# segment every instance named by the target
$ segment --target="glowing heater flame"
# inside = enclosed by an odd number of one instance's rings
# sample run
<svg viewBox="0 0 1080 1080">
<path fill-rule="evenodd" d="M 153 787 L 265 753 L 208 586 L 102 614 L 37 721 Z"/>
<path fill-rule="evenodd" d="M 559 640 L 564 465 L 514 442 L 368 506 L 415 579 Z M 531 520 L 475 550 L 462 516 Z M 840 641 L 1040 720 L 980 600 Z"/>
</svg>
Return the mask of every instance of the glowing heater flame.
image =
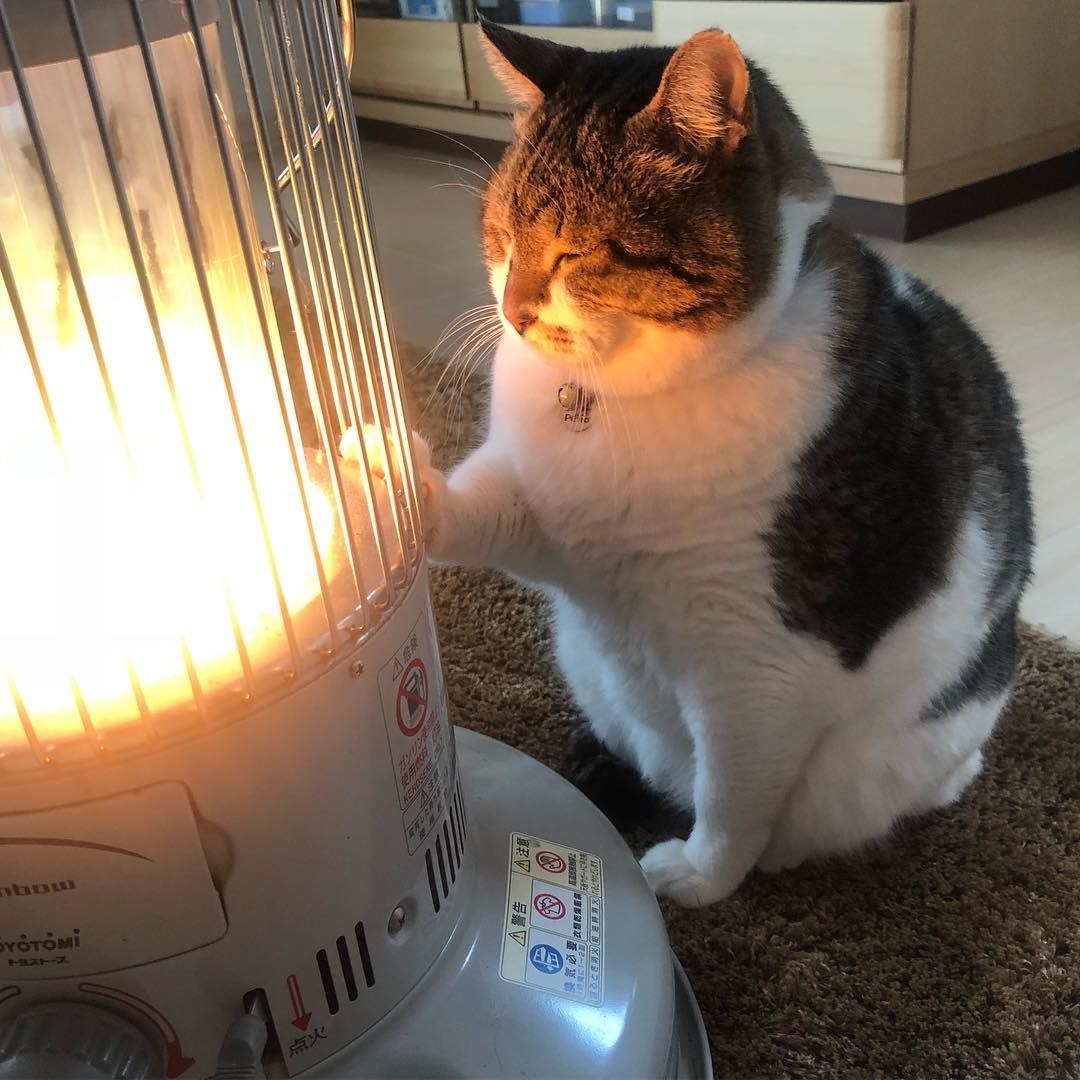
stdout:
<svg viewBox="0 0 1080 1080">
<path fill-rule="evenodd" d="M 30 372 L 14 364 L 0 368 L 0 443 L 5 467 L 0 472 L 0 504 L 19 511 L 4 533 L 0 575 L 0 653 L 29 713 L 47 721 L 40 739 L 82 734 L 82 721 L 73 706 L 73 687 L 56 676 L 67 671 L 82 697 L 93 702 L 95 727 L 102 728 L 138 713 L 129 672 L 133 669 L 156 709 L 167 708 L 191 695 L 184 653 L 205 684 L 234 681 L 241 673 L 234 621 L 255 666 L 284 652 L 278 588 L 290 611 L 299 611 L 320 593 L 302 502 L 295 486 L 271 379 L 257 339 L 243 340 L 242 326 L 235 327 L 233 391 L 248 411 L 244 432 L 260 501 L 256 503 L 237 441 L 213 346 L 187 322 L 167 320 L 162 325 L 174 355 L 184 358 L 176 373 L 178 409 L 174 407 L 134 282 L 121 275 L 89 275 L 88 286 L 104 332 L 123 338 L 108 352 L 123 430 L 115 421 L 85 335 L 66 340 L 63 326 L 54 320 L 55 336 L 35 344 L 61 439 L 56 443 Z M 327 556 L 335 522 L 327 496 L 308 483 L 307 498 L 319 550 Z M 0 687 L 0 734 L 18 720 L 8 687 Z M 0 348 L 7 349 L 18 340 L 10 309 L 0 312 Z M 43 287 L 42 306 L 56 302 Z"/>
<path fill-rule="evenodd" d="M 332 318 L 292 286 L 292 330 L 306 360 L 300 373 L 286 365 L 246 177 L 212 23 L 199 31 L 214 90 L 212 112 L 192 33 L 164 34 L 152 41 L 154 68 L 164 80 L 155 98 L 139 46 L 88 52 L 83 58 L 20 67 L 0 52 L 0 505 L 5 517 L 0 537 L 0 759 L 33 746 L 40 761 L 66 745 L 107 745 L 138 720 L 204 712 L 207 695 L 229 692 L 242 701 L 261 680 L 293 678 L 298 661 L 350 627 L 349 618 L 404 581 L 411 558 L 400 448 L 400 401 L 395 416 L 369 365 L 366 392 L 350 363 L 366 345 L 339 308 Z M 392 456 L 390 482 L 373 481 L 354 445 L 347 462 L 337 458 L 337 441 L 354 426 L 362 429 L 379 476 Z M 300 195 L 293 211 L 308 236 L 325 227 L 324 207 Z M 278 148 L 285 160 L 302 160 L 288 142 Z M 279 199 L 263 160 L 264 190 Z M 297 387 L 308 393 L 307 418 Z"/>
</svg>

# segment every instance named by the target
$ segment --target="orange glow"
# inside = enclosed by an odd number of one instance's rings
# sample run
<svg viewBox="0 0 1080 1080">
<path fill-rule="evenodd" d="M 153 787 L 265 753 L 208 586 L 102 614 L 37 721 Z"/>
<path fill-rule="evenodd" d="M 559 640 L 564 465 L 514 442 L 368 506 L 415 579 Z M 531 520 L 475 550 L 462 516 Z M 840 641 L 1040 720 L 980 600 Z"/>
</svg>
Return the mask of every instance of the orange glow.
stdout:
<svg viewBox="0 0 1080 1080">
<path fill-rule="evenodd" d="M 91 56 L 100 113 L 95 115 L 80 62 L 72 59 L 29 66 L 22 86 L 0 65 L 0 610 L 0 769 L 55 752 L 56 761 L 86 756 L 99 735 L 108 747 L 147 738 L 143 714 L 162 728 L 187 725 L 203 700 L 211 719 L 233 695 L 274 693 L 315 664 L 339 626 L 368 631 L 407 576 L 399 518 L 405 444 L 389 430 L 371 451 L 385 470 L 380 444 L 391 457 L 392 484 L 372 481 L 354 462 L 330 463 L 338 432 L 379 415 L 347 365 L 370 362 L 349 319 L 308 286 L 302 247 L 291 252 L 298 269 L 285 315 L 281 294 L 272 298 L 263 241 L 278 241 L 256 163 L 243 158 L 243 124 L 230 103 L 214 25 L 202 27 L 216 92 L 209 96 L 190 34 L 156 38 L 151 45 L 167 118 L 160 117 L 137 45 Z M 295 212 L 314 237 L 313 207 L 296 201 Z M 290 348 L 288 360 L 278 330 L 279 318 Z"/>
<path fill-rule="evenodd" d="M 166 709 L 192 697 L 183 655 L 186 648 L 205 688 L 236 681 L 242 673 L 229 603 L 255 667 L 274 661 L 288 665 L 281 614 L 263 523 L 288 609 L 296 612 L 319 594 L 311 539 L 265 352 L 239 316 L 226 328 L 230 374 L 251 461 L 263 519 L 252 494 L 212 340 L 200 323 L 168 317 L 161 328 L 175 366 L 175 407 L 135 280 L 128 275 L 99 273 L 87 278 L 123 430 L 116 424 L 85 328 L 75 319 L 34 345 L 61 437 L 62 455 L 56 444 L 29 364 L 9 361 L 0 366 L 0 500 L 7 520 L 0 541 L 0 655 L 44 743 L 82 735 L 70 679 L 74 680 L 100 730 L 138 715 L 129 664 L 154 710 Z M 48 325 L 56 303 L 54 278 L 42 276 L 40 289 L 22 291 L 22 302 L 34 329 Z M 334 515 L 326 496 L 308 482 L 306 492 L 318 548 L 324 556 L 334 533 Z M 0 685 L 0 748 L 26 743 L 8 685 Z M 22 347 L 10 305 L 0 307 L 0 351 L 14 359 Z M 239 297 L 225 313 L 241 316 L 252 303 Z"/>
</svg>

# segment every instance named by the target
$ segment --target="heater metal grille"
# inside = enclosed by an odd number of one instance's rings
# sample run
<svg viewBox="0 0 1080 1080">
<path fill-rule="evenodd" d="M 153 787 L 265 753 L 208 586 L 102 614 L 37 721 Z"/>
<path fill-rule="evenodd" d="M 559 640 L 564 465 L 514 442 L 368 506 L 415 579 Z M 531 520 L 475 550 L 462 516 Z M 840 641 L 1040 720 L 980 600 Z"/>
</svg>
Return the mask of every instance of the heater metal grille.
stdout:
<svg viewBox="0 0 1080 1080">
<path fill-rule="evenodd" d="M 416 576 L 421 557 L 420 524 L 408 430 L 376 265 L 336 10 L 317 0 L 42 0 L 33 4 L 0 1 L 0 346 L 0 505 L 7 521 L 0 547 L 0 776 L 132 748 L 238 716 L 324 670 L 377 628 Z"/>
</svg>

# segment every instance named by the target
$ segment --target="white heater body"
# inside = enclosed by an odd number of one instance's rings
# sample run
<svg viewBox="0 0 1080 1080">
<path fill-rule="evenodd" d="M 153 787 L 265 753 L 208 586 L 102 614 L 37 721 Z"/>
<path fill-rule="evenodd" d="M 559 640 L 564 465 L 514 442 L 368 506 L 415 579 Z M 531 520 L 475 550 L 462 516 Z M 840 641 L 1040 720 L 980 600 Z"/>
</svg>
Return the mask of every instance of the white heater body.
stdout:
<svg viewBox="0 0 1080 1080">
<path fill-rule="evenodd" d="M 272 1022 L 288 1074 L 304 1071 L 343 1048 L 400 1002 L 435 961 L 460 916 L 460 883 L 472 876 L 468 832 L 425 580 L 421 577 L 358 657 L 332 666 L 323 676 L 263 710 L 219 730 L 116 764 L 100 762 L 78 773 L 0 787 L 0 848 L 5 854 L 0 890 L 0 1010 L 11 1012 L 40 1001 L 96 1003 L 150 1031 L 160 1056 L 149 1076 L 202 1076 L 212 1072 L 229 1024 L 251 1006 Z M 397 706 L 403 668 L 419 661 L 430 678 L 427 703 L 402 734 L 399 718 L 409 716 L 409 703 Z"/>
</svg>

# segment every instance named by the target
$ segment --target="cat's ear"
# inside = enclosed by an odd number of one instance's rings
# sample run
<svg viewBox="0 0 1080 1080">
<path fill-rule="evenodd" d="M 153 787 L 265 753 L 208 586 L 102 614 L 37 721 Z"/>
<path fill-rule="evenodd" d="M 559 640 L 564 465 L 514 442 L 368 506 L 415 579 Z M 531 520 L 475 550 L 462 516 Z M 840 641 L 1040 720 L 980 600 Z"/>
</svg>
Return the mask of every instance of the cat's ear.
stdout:
<svg viewBox="0 0 1080 1080">
<path fill-rule="evenodd" d="M 715 28 L 698 32 L 677 49 L 666 67 L 656 94 L 641 115 L 670 124 L 692 145 L 703 152 L 719 144 L 733 151 L 746 134 L 749 126 L 749 74 L 743 54 L 730 36 Z"/>
<path fill-rule="evenodd" d="M 489 64 L 515 103 L 532 109 L 556 89 L 564 76 L 569 64 L 582 50 L 556 44 L 546 40 L 519 33 L 481 17 L 479 23 L 482 34 L 481 41 Z"/>
</svg>

